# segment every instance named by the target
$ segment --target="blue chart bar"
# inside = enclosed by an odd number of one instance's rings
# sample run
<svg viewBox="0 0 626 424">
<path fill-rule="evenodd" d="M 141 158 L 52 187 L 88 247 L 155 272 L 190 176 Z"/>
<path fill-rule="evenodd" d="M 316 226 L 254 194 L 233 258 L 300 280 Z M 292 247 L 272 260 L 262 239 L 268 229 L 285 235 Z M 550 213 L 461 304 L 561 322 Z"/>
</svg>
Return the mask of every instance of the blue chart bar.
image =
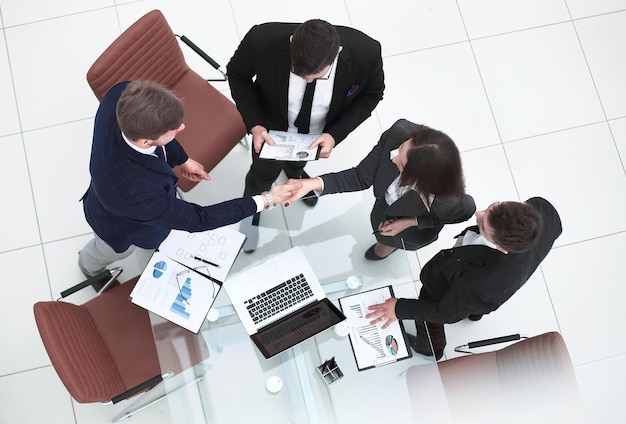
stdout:
<svg viewBox="0 0 626 424">
<path fill-rule="evenodd" d="M 180 291 L 170 309 L 173 312 L 179 315 L 185 319 L 189 319 L 190 315 L 186 310 L 185 307 L 186 304 L 185 301 L 189 302 L 191 297 L 191 280 L 188 276 L 185 281 L 183 285 L 180 289 Z"/>
</svg>

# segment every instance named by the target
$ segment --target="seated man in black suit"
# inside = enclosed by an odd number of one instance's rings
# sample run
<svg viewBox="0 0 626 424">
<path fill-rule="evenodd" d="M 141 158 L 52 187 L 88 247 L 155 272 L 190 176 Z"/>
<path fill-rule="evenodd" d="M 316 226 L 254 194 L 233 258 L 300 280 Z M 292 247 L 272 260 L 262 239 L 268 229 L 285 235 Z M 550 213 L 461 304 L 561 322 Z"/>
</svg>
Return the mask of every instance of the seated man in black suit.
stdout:
<svg viewBox="0 0 626 424">
<path fill-rule="evenodd" d="M 371 313 L 366 316 L 374 323 L 382 323 L 384 328 L 397 319 L 414 319 L 418 332 L 417 337 L 410 336 L 411 345 L 419 354 L 432 355 L 424 322 L 427 326 L 436 359 L 441 358 L 446 344 L 444 324 L 457 322 L 463 319 L 479 320 L 483 315 L 496 310 L 526 282 L 549 252 L 562 231 L 561 220 L 555 208 L 543 198 L 535 197 L 523 202 L 496 202 L 484 210 L 476 213 L 477 226 L 469 227 L 459 235 L 453 248 L 440 251 L 422 269 L 420 279 L 423 285 L 418 299 L 389 299 L 381 304 L 370 306 Z"/>
<path fill-rule="evenodd" d="M 325 21 L 314 19 L 301 24 L 293 23 L 268 23 L 255 26 L 247 33 L 226 68 L 232 96 L 253 139 L 252 164 L 246 178 L 244 196 L 253 195 L 268 190 L 283 169 L 289 178 L 308 178 L 304 169 L 305 161 L 296 162 L 258 159 L 262 143 L 275 144 L 267 131 L 277 130 L 319 135 L 309 147 L 321 146 L 320 158 L 328 158 L 333 148 L 368 117 L 381 99 L 384 91 L 384 79 L 380 44 L 360 31 L 350 28 L 332 25 Z M 259 229 L 251 227 L 252 219 L 242 221 L 242 230 L 249 237 L 243 250 L 250 252 L 256 248 Z M 317 202 L 317 197 L 312 196 L 305 202 L 312 206 Z M 259 214 L 255 214 L 254 225 L 258 225 Z"/>
</svg>

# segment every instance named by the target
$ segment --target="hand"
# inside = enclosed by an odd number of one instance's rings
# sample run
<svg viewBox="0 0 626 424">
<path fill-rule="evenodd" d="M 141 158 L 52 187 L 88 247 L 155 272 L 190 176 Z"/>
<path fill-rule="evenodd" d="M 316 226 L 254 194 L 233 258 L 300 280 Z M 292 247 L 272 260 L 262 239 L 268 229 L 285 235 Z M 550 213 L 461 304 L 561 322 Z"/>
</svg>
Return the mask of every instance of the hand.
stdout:
<svg viewBox="0 0 626 424">
<path fill-rule="evenodd" d="M 203 180 L 210 181 L 211 177 L 209 175 L 205 170 L 203 165 L 196 161 L 188 157 L 188 160 L 181 165 L 181 173 L 186 179 L 197 182 Z"/>
<path fill-rule="evenodd" d="M 404 217 L 402 218 L 395 218 L 389 219 L 384 221 L 379 224 L 378 229 L 381 235 L 388 236 L 394 236 L 398 234 L 408 228 L 412 226 L 416 226 L 416 219 L 412 217 Z"/>
<path fill-rule="evenodd" d="M 365 318 L 369 319 L 371 318 L 370 324 L 382 324 L 382 329 L 385 329 L 393 322 L 397 321 L 397 317 L 395 313 L 395 308 L 398 298 L 388 298 L 384 303 L 372 305 L 367 308 L 372 311 L 365 316 Z"/>
<path fill-rule="evenodd" d="M 259 153 L 264 142 L 267 142 L 271 146 L 275 146 L 274 140 L 270 137 L 266 128 L 260 125 L 255 125 L 250 131 L 252 135 L 253 147 L 256 153 Z"/>
<path fill-rule="evenodd" d="M 333 136 L 327 133 L 322 133 L 319 137 L 314 140 L 308 148 L 309 149 L 313 149 L 320 145 L 322 146 L 320 153 L 320 158 L 328 158 L 336 144 L 335 140 Z"/>
<path fill-rule="evenodd" d="M 306 179 L 290 179 L 286 182 L 289 184 L 301 183 L 301 188 L 293 192 L 292 196 L 285 200 L 284 204 L 287 206 L 307 195 L 310 191 L 314 190 L 321 191 L 322 189 L 322 183 L 319 178 L 310 178 Z"/>
<path fill-rule="evenodd" d="M 273 202 L 277 205 L 283 203 L 288 199 L 292 197 L 301 190 L 303 184 L 300 182 L 303 180 L 289 180 L 287 183 L 280 185 L 273 186 L 269 191 L 272 197 Z"/>
</svg>

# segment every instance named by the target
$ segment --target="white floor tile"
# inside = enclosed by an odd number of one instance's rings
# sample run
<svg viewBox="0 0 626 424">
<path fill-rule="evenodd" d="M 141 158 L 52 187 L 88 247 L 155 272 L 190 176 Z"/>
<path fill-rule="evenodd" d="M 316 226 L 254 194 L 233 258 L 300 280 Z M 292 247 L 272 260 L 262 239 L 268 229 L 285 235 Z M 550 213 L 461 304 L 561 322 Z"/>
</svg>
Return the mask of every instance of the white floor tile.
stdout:
<svg viewBox="0 0 626 424">
<path fill-rule="evenodd" d="M 621 119 L 615 120 L 610 122 L 610 127 L 617 146 L 622 164 L 626 168 L 626 117 Z"/>
<path fill-rule="evenodd" d="M 603 123 L 505 144 L 508 159 L 522 200 L 535 196 L 542 196 L 552 203 L 560 213 L 564 228 L 562 236 L 555 242 L 557 246 L 626 230 L 626 222 L 622 219 L 626 214 L 626 177 L 607 124 Z M 600 199 L 607 199 L 609 207 L 596 208 Z M 593 219 L 593 225 L 589 225 L 591 215 L 597 214 L 599 219 Z M 593 148 L 589 148 L 591 139 Z"/>
<path fill-rule="evenodd" d="M 572 23 L 565 23 L 472 41 L 476 58 L 503 142 L 562 129 L 602 121 L 604 116 L 584 57 Z"/>
<path fill-rule="evenodd" d="M 236 24 L 240 38 L 243 38 L 252 26 L 267 22 L 293 22 L 297 23 L 306 21 L 310 19 L 323 19 L 335 25 L 351 26 L 345 7 L 343 4 L 339 8 L 337 3 L 332 0 L 321 0 L 312 5 L 305 7 L 299 3 L 287 0 L 269 0 L 262 2 L 251 2 L 247 0 L 233 0 L 230 2 L 235 18 Z"/>
<path fill-rule="evenodd" d="M 496 34 L 531 28 L 565 21 L 570 19 L 566 4 L 560 0 L 468 0 L 459 0 L 459 5 L 468 34 L 471 39 L 489 36 Z"/>
<path fill-rule="evenodd" d="M 0 377 L 0 399 L 2 399 L 2 408 L 0 416 L 3 422 L 10 423 L 10 422 L 28 424 L 48 423 L 53 424 L 65 424 L 75 422 L 71 399 L 51 365 L 42 368 L 7 376 Z"/>
<path fill-rule="evenodd" d="M 91 91 L 85 79 L 86 72 L 98 56 L 119 33 L 119 28 L 114 9 L 110 8 L 71 16 L 5 29 L 21 121 L 23 130 L 29 130 L 90 117 L 95 115 L 98 103 Z"/>
<path fill-rule="evenodd" d="M 42 300 L 50 300 L 50 293 L 43 253 L 40 246 L 0 254 L 0 267 L 4 274 L 0 284 L 6 300 L 4 318 L 0 324 L 0 335 L 6 348 L 0 350 L 0 375 L 20 372 L 29 369 L 47 365 L 50 363 L 38 333 L 33 313 L 33 303 Z"/>
<path fill-rule="evenodd" d="M 8 58 L 8 54 L 5 41 L 4 30 L 0 34 L 0 90 L 3 94 L 0 98 L 0 113 L 3 117 L 0 123 L 0 136 L 18 133 L 20 129 L 19 117 L 17 111 L 15 94 L 12 79 L 12 74 Z"/>
<path fill-rule="evenodd" d="M 542 266 L 548 287 L 563 335 L 566 340 L 574 366 L 626 353 L 626 340 L 619 335 L 626 324 L 626 312 L 623 307 L 623 299 L 626 294 L 626 288 L 623 283 L 623 247 L 626 242 L 626 232 L 604 237 L 554 249 L 544 261 Z"/>
<path fill-rule="evenodd" d="M 59 3 L 53 3 L 42 0 L 32 0 L 28 2 L 24 2 L 19 0 L 2 0 L 0 3 L 2 10 L 2 19 L 5 27 L 10 27 L 47 19 L 99 9 L 113 6 L 115 2 L 112 0 L 91 0 L 87 2 L 79 0 L 65 0 Z"/>
<path fill-rule="evenodd" d="M 589 66 L 605 112 L 608 119 L 626 116 L 626 104 L 623 100 L 626 96 L 626 86 L 624 78 L 626 71 L 626 53 L 624 49 L 613 47 L 610 40 L 626 39 L 626 11 L 622 12 L 615 13 L 579 20 L 574 23 L 587 61 Z"/>
<path fill-rule="evenodd" d="M 452 45 L 389 58 L 385 59 L 386 88 L 383 99 L 377 109 L 383 130 L 389 128 L 397 119 L 404 118 L 416 123 L 421 123 L 445 132 L 453 139 L 461 151 L 492 145 L 500 142 L 482 82 L 468 42 Z"/>
<path fill-rule="evenodd" d="M 90 153 L 93 121 L 89 119 L 69 124 L 46 128 L 24 134 L 25 143 L 38 217 L 43 241 L 45 242 L 92 232 L 85 220 L 81 198 L 87 189 L 90 181 L 88 166 Z"/>
<path fill-rule="evenodd" d="M 605 360 L 576 366 L 575 371 L 585 414 L 586 422 L 613 422 L 619 419 L 623 399 L 622 395 L 626 390 L 626 355 L 619 355 Z"/>
<path fill-rule="evenodd" d="M 225 71 L 228 62 L 240 41 L 229 1 L 225 0 L 207 2 L 200 0 L 187 0 L 174 2 L 166 0 L 147 0 L 139 2 L 131 2 L 118 8 L 122 30 L 124 30 L 146 13 L 154 9 L 159 9 L 164 15 L 173 32 L 181 36 L 184 35 L 221 65 L 221 69 Z M 221 74 L 214 69 L 187 46 L 181 43 L 181 48 L 189 66 L 205 78 L 222 78 Z"/>
<path fill-rule="evenodd" d="M 78 200 L 86 188 L 93 116 L 98 105 L 85 80 L 87 69 L 116 36 L 144 13 L 161 8 L 175 33 L 187 35 L 225 68 L 241 37 L 255 24 L 271 21 L 301 22 L 315 17 L 359 29 L 382 42 L 387 90 L 375 113 L 340 145 L 329 159 L 306 165 L 311 175 L 344 169 L 358 163 L 396 119 L 405 118 L 437 127 L 452 136 L 462 151 L 468 193 L 474 196 L 479 210 L 498 200 L 521 200 L 540 194 L 554 202 L 563 217 L 565 232 L 533 278 L 500 309 L 477 322 L 464 321 L 447 326 L 450 348 L 467 341 L 515 332 L 534 334 L 560 328 L 574 360 L 584 405 L 595 422 L 613 422 L 621 414 L 626 345 L 615 333 L 626 324 L 620 301 L 623 297 L 621 264 L 624 241 L 626 134 L 623 75 L 626 59 L 621 50 L 626 0 L 534 0 L 418 1 L 394 0 L 390 2 L 324 0 L 309 8 L 284 0 L 253 2 L 246 0 L 182 0 L 175 4 L 166 0 L 108 0 L 51 2 L 0 0 L 3 30 L 0 36 L 0 157 L 5 157 L 5 197 L 18 207 L 3 205 L 0 249 L 0 265 L 11 274 L 4 281 L 12 318 L 0 326 L 0 335 L 9 347 L 3 350 L 0 384 L 0 422 L 105 423 L 127 406 L 74 405 L 50 366 L 32 318 L 32 305 L 83 279 L 76 265 L 77 252 L 91 236 Z M 364 276 L 366 287 L 391 281 L 399 283 L 397 296 L 415 297 L 421 283 L 410 281 L 418 276 L 420 267 L 441 249 L 451 247 L 454 235 L 476 220 L 445 227 L 438 241 L 414 253 L 397 252 L 383 262 L 371 263 L 361 256 L 373 241 L 368 221 L 371 191 L 324 198 L 312 209 L 301 204 L 268 212 L 262 217 L 261 248 L 251 255 L 240 254 L 234 272 L 303 242 L 323 280 L 331 281 L 350 273 Z M 251 152 L 238 146 L 212 174 L 214 181 L 201 183 L 187 195 L 190 201 L 205 205 L 241 196 Z M 170 423 L 188 416 L 173 403 L 162 403 L 132 417 L 133 422 Z M 220 75 L 182 45 L 190 66 L 209 79 Z M 127 274 L 138 272 L 148 253 L 143 251 L 122 262 Z M 298 234 L 290 241 L 285 228 L 285 218 Z M 228 84 L 223 82 L 215 86 L 229 96 Z M 79 303 L 92 296 L 88 288 L 83 298 L 72 299 Z"/>
<path fill-rule="evenodd" d="M 593 1 L 583 0 L 566 0 L 568 8 L 573 19 L 576 19 L 589 16 L 618 11 L 626 9 L 626 1 L 622 0 L 597 0 Z"/>
<path fill-rule="evenodd" d="M 353 26 L 381 42 L 384 57 L 410 52 L 427 48 L 465 41 L 467 37 L 456 2 L 449 0 L 427 0 L 407 2 L 399 0 L 390 0 L 383 4 L 374 0 L 347 0 L 346 3 Z"/>
<path fill-rule="evenodd" d="M 0 137 L 0 157 L 6 158 L 4 166 L 0 169 L 0 180 L 5 181 L 3 193 L 6 204 L 0 210 L 0 219 L 2 223 L 2 235 L 0 239 L 0 251 L 4 251 L 29 246 L 40 243 L 39 228 L 31 191 L 31 183 L 21 135 L 13 135 L 5 137 Z"/>
</svg>

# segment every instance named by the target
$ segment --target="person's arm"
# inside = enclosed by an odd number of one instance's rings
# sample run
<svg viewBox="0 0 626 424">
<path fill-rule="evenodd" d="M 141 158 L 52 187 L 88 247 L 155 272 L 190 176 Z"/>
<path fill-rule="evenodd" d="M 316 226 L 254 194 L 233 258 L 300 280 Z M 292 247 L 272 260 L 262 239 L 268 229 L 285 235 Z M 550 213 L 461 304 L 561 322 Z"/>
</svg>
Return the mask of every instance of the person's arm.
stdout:
<svg viewBox="0 0 626 424">
<path fill-rule="evenodd" d="M 258 125 L 265 127 L 267 125 L 261 102 L 257 94 L 253 79 L 257 75 L 256 65 L 258 50 L 255 35 L 259 26 L 254 26 L 244 37 L 236 51 L 226 67 L 227 71 L 229 85 L 232 97 L 242 117 L 248 131 Z"/>
<path fill-rule="evenodd" d="M 323 132 L 330 134 L 333 138 L 336 146 L 342 141 L 355 129 L 370 116 L 373 110 L 382 99 L 385 86 L 384 81 L 384 75 L 380 44 L 376 41 L 372 40 L 368 46 L 367 53 L 371 60 L 368 70 L 368 76 L 362 87 L 348 87 L 346 92 L 340 95 L 348 97 L 354 94 L 356 97 L 334 122 L 328 124 Z M 352 94 L 350 92 L 356 88 L 356 93 Z"/>
<path fill-rule="evenodd" d="M 473 198 L 469 195 L 455 196 L 445 196 L 440 198 L 436 198 L 434 207 L 436 215 L 428 212 L 422 207 L 412 206 L 414 204 L 421 205 L 422 201 L 418 194 L 414 192 L 409 192 L 402 198 L 398 200 L 397 204 L 392 205 L 389 211 L 390 215 L 394 215 L 394 209 L 402 210 L 404 216 L 391 218 L 386 220 L 379 225 L 379 229 L 384 236 L 394 236 L 405 230 L 409 230 L 409 233 L 405 233 L 407 237 L 412 237 L 417 238 L 420 230 L 437 227 L 447 224 L 463 222 L 471 218 L 475 212 L 476 208 Z M 412 208 L 416 213 L 410 213 Z"/>
</svg>

